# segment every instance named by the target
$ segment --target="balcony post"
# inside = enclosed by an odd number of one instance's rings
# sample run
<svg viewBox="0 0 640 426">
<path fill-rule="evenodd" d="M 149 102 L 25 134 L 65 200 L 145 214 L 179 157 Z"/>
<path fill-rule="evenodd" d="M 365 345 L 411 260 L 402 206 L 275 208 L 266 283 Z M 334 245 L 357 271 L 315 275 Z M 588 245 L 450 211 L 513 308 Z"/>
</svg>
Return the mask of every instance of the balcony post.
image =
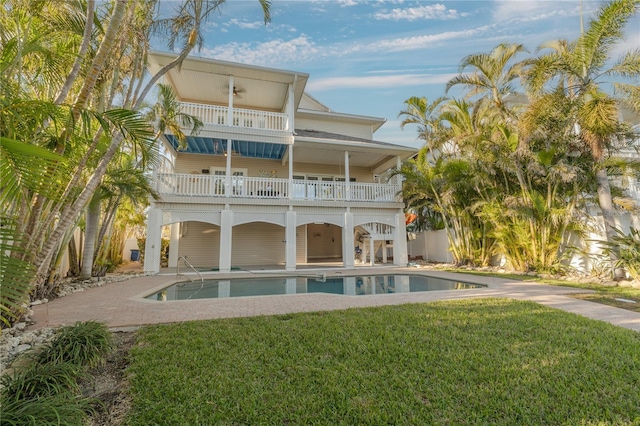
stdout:
<svg viewBox="0 0 640 426">
<path fill-rule="evenodd" d="M 348 201 L 352 200 L 351 199 L 351 194 L 350 175 L 350 171 L 349 152 L 345 151 L 344 155 L 345 173 L 345 199 Z"/>
<path fill-rule="evenodd" d="M 288 175 L 289 180 L 288 185 L 288 197 L 289 199 L 293 199 L 293 195 L 294 190 L 293 183 L 293 145 L 289 145 L 288 150 L 289 150 L 288 161 Z"/>
<path fill-rule="evenodd" d="M 232 126 L 233 124 L 233 96 L 234 78 L 231 74 L 231 76 L 229 76 L 229 86 L 228 103 L 228 107 L 227 126 Z"/>
<path fill-rule="evenodd" d="M 232 149 L 232 140 L 228 138 L 227 143 L 226 163 L 225 178 L 225 197 L 230 197 L 232 192 L 231 189 L 232 176 L 231 175 L 231 159 L 233 150 Z"/>
</svg>

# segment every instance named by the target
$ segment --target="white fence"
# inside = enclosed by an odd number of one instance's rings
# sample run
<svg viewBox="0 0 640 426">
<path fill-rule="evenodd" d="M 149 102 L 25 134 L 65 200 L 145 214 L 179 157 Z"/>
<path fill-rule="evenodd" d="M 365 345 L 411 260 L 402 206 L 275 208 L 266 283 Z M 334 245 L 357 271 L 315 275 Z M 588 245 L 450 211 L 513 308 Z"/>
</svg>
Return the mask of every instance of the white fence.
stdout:
<svg viewBox="0 0 640 426">
<path fill-rule="evenodd" d="M 314 200 L 323 201 L 335 201 L 397 202 L 401 201 L 399 193 L 400 186 L 396 184 L 363 183 L 332 181 L 293 180 L 278 178 L 270 178 L 235 176 L 230 177 L 230 190 L 226 190 L 227 180 L 225 175 L 157 173 L 156 190 L 163 195 L 197 196 L 205 197 L 257 198 Z"/>
<path fill-rule="evenodd" d="M 264 111 L 233 108 L 231 122 L 229 122 L 229 108 L 221 106 L 192 103 L 184 102 L 180 102 L 181 112 L 187 114 L 192 115 L 199 118 L 205 125 L 215 125 L 283 131 L 289 131 L 289 119 L 288 114 Z"/>
</svg>

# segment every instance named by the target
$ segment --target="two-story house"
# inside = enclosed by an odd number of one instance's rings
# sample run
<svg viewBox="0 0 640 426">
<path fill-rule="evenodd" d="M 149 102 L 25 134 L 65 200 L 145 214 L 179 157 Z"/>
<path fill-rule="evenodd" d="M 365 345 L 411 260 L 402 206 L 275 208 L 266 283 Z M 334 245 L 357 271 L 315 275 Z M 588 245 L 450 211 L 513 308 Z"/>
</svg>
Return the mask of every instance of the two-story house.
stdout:
<svg viewBox="0 0 640 426">
<path fill-rule="evenodd" d="M 168 267 L 175 267 L 184 258 L 197 267 L 225 272 L 257 266 L 274 266 L 294 272 L 298 265 L 331 261 L 348 268 L 377 261 L 403 266 L 407 264 L 407 246 L 400 177 L 389 177 L 388 171 L 415 153 L 416 149 L 375 141 L 372 134 L 386 121 L 380 118 L 334 112 L 304 92 L 309 74 L 199 58 L 187 58 L 180 69 L 174 69 L 165 76 L 164 83 L 171 85 L 181 103 L 182 112 L 197 116 L 204 124 L 202 131 L 188 137 L 187 146 L 181 149 L 175 136 L 169 133 L 162 136 L 170 157 L 154 174 L 155 188 L 162 198 L 152 202 L 149 210 L 144 266 L 145 272 L 160 272 L 161 238 L 163 227 L 170 236 Z M 154 52 L 150 57 L 150 68 L 154 72 L 171 61 L 174 55 Z"/>
</svg>

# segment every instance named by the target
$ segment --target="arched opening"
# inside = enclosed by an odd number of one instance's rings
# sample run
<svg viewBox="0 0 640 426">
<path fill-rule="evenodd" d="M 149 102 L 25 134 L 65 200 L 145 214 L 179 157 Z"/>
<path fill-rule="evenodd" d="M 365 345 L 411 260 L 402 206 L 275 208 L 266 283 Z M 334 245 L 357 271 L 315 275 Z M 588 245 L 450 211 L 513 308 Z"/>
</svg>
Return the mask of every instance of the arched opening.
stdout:
<svg viewBox="0 0 640 426">
<path fill-rule="evenodd" d="M 325 223 L 311 223 L 307 225 L 307 263 L 323 263 L 342 262 L 343 257 L 342 240 L 342 228 L 333 224 Z"/>
<path fill-rule="evenodd" d="M 220 244 L 220 227 L 210 223 L 194 221 L 187 221 L 172 225 L 174 228 L 171 237 L 171 243 L 169 246 L 170 259 L 174 258 L 171 254 L 177 244 L 178 251 L 174 261 L 177 261 L 178 257 L 186 256 L 188 260 L 194 267 L 206 269 L 213 269 L 217 268 L 219 264 Z"/>
<path fill-rule="evenodd" d="M 234 226 L 232 233 L 232 246 L 231 263 L 232 267 L 245 266 L 284 265 L 286 260 L 286 247 L 285 228 L 281 226 L 274 224 L 262 222 L 253 222 Z"/>
</svg>

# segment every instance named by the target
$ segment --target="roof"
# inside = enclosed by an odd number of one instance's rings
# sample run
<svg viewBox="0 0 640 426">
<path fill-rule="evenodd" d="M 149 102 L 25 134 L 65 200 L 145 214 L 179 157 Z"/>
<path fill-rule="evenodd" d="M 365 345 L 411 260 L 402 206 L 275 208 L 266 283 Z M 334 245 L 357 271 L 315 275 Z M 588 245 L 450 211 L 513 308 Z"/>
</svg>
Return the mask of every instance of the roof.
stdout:
<svg viewBox="0 0 640 426">
<path fill-rule="evenodd" d="M 212 59 L 189 56 L 183 62 L 181 66 L 172 69 L 163 77 L 171 84 L 180 101 L 211 104 L 227 104 L 229 99 L 230 83 L 230 76 L 233 76 L 233 88 L 238 92 L 233 101 L 235 106 L 281 112 L 286 109 L 289 84 L 294 85 L 294 104 L 296 108 L 300 102 L 309 76 L 307 73 L 276 69 Z M 175 59 L 175 54 L 155 51 L 149 54 L 149 66 L 151 73 L 155 73 Z"/>
<path fill-rule="evenodd" d="M 409 152 L 416 152 L 415 148 L 408 147 L 385 142 L 362 138 L 339 134 L 316 130 L 306 130 L 296 129 L 295 134 L 295 139 L 297 140 L 301 138 L 309 138 L 322 139 L 328 141 L 332 140 L 338 142 L 350 142 L 354 144 L 367 145 L 376 145 L 381 147 L 385 147 L 403 149 Z"/>
</svg>

